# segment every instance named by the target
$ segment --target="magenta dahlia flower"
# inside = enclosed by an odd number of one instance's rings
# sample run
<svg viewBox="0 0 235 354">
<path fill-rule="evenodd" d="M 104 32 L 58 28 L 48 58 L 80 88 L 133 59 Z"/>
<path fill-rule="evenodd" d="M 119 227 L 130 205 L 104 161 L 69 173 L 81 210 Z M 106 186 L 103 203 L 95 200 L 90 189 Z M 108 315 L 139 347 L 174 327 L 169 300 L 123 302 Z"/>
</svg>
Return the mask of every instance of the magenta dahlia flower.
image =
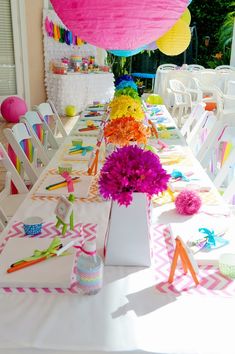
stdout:
<svg viewBox="0 0 235 354">
<path fill-rule="evenodd" d="M 156 155 L 150 151 L 146 151 L 135 145 L 133 146 L 128 146 L 121 148 L 119 148 L 110 155 L 106 160 L 100 172 L 99 185 L 100 193 L 104 199 L 111 199 L 118 202 L 119 204 L 128 206 L 132 201 L 132 193 L 135 192 L 147 193 L 151 196 L 167 189 L 167 184 L 170 177 L 163 168 L 157 155 Z"/>
</svg>

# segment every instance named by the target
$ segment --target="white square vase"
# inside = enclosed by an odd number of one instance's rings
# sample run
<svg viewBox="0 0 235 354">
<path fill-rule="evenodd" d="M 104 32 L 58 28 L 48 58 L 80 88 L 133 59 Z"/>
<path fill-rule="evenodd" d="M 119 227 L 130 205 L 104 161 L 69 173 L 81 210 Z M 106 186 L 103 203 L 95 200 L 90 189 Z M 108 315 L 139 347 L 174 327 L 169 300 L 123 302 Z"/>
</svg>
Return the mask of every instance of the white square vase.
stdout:
<svg viewBox="0 0 235 354">
<path fill-rule="evenodd" d="M 105 265 L 131 266 L 145 266 L 147 267 L 151 265 L 149 232 L 148 227 L 147 204 L 147 199 L 145 194 L 141 193 L 133 193 L 133 200 L 130 206 L 120 206 L 115 202 L 112 203 L 109 224 L 106 237 L 105 246 Z"/>
</svg>

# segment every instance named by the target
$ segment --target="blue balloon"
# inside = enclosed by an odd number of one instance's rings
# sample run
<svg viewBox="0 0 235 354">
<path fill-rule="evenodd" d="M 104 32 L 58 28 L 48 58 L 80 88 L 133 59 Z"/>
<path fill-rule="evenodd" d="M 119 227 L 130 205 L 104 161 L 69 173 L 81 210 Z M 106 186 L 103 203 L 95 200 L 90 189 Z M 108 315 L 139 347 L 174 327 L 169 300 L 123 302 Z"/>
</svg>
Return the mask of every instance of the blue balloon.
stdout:
<svg viewBox="0 0 235 354">
<path fill-rule="evenodd" d="M 146 45 L 142 47 L 138 48 L 134 50 L 109 50 L 110 53 L 116 55 L 116 56 L 127 57 L 132 56 L 136 54 L 137 54 L 143 50 L 145 50 Z"/>
</svg>

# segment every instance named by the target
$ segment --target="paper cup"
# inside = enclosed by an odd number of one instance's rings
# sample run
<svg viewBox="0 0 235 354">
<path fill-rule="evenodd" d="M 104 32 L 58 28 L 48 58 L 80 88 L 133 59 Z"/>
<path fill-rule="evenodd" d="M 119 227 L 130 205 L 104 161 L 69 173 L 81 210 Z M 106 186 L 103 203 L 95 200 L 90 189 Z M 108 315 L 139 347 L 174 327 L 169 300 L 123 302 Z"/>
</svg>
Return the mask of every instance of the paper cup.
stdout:
<svg viewBox="0 0 235 354">
<path fill-rule="evenodd" d="M 71 173 L 72 171 L 72 164 L 68 163 L 63 163 L 65 164 L 60 164 L 62 165 L 58 166 L 58 173 L 61 174 L 64 172 L 66 172 Z"/>
<path fill-rule="evenodd" d="M 74 146 L 81 145 L 82 147 L 83 143 L 83 140 L 81 139 L 77 140 L 72 140 L 72 146 Z"/>
<path fill-rule="evenodd" d="M 42 225 L 43 221 L 41 217 L 33 216 L 28 218 L 27 218 L 23 221 L 23 225 L 24 231 L 26 235 L 33 236 L 37 235 L 41 233 Z"/>
<path fill-rule="evenodd" d="M 231 278 L 235 278 L 235 254 L 227 253 L 221 255 L 219 261 L 219 269 L 222 274 Z"/>
</svg>

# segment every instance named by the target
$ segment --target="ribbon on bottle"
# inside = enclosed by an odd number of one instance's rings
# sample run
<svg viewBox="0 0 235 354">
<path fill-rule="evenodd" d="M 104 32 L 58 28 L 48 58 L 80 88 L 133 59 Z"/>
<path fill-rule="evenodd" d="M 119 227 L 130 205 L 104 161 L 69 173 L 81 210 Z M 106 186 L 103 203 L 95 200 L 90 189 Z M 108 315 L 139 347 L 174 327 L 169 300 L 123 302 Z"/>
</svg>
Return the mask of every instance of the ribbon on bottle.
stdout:
<svg viewBox="0 0 235 354">
<path fill-rule="evenodd" d="M 83 244 L 82 246 L 77 245 L 73 245 L 74 248 L 79 249 L 84 253 L 91 256 L 96 254 L 96 250 L 92 252 L 88 251 L 87 251 L 83 248 Z"/>
<path fill-rule="evenodd" d="M 68 192 L 70 193 L 74 192 L 74 187 L 72 178 L 68 172 L 66 171 L 65 171 L 60 175 L 66 180 L 67 184 Z"/>
</svg>

